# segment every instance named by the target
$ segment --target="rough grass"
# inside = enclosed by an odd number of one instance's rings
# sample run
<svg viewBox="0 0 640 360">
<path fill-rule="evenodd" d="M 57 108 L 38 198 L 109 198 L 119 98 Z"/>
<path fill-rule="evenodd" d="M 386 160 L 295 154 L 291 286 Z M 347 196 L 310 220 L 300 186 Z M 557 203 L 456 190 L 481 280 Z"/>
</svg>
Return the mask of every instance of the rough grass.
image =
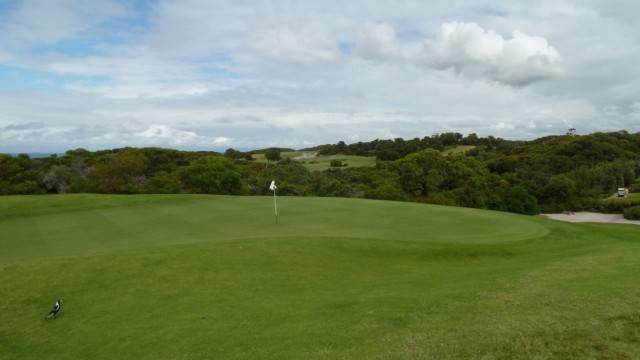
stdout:
<svg viewBox="0 0 640 360">
<path fill-rule="evenodd" d="M 343 166 L 340 168 L 357 167 L 371 167 L 376 166 L 376 158 L 363 156 L 336 154 L 338 155 L 318 155 L 314 157 L 297 159 L 298 157 L 304 154 L 304 152 L 297 151 L 293 152 L 281 152 L 281 159 L 290 158 L 302 164 L 310 171 L 323 171 L 331 168 L 331 161 L 336 160 L 342 161 Z M 253 154 L 254 161 L 267 163 L 268 161 L 263 154 Z"/>
<path fill-rule="evenodd" d="M 473 145 L 458 145 L 460 146 L 456 146 L 449 148 L 445 149 L 442 151 L 442 155 L 445 156 L 453 154 L 461 153 L 465 153 L 477 147 Z"/>
<path fill-rule="evenodd" d="M 323 171 L 332 168 L 331 162 L 335 160 L 340 161 L 342 166 L 338 168 L 359 167 L 371 167 L 376 166 L 376 157 L 370 157 L 338 154 L 334 155 L 317 156 L 313 158 L 297 160 L 302 163 L 305 167 L 311 171 Z"/>
<path fill-rule="evenodd" d="M 404 203 L 347 199 L 279 198 L 279 224 L 275 224 L 270 197 L 162 196 L 76 196 L 0 197 L 0 282 L 3 287 L 0 329 L 0 358 L 111 358 L 330 359 L 590 359 L 635 359 L 640 353 L 640 295 L 638 284 L 640 240 L 636 226 L 575 224 L 495 212 Z M 58 319 L 44 321 L 44 316 L 59 296 L 64 303 Z"/>
</svg>

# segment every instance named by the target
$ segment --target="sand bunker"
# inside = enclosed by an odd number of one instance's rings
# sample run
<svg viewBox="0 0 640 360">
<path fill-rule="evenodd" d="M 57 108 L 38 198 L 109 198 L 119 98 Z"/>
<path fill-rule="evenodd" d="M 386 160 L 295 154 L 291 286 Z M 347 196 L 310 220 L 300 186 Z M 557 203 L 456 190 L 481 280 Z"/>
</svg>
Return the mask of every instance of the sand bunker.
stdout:
<svg viewBox="0 0 640 360">
<path fill-rule="evenodd" d="M 574 212 L 576 213 L 552 214 L 541 214 L 544 216 L 551 219 L 572 222 L 581 222 L 604 223 L 616 223 L 627 224 L 640 225 L 640 220 L 629 220 L 625 219 L 621 214 L 607 214 L 588 212 Z"/>
</svg>

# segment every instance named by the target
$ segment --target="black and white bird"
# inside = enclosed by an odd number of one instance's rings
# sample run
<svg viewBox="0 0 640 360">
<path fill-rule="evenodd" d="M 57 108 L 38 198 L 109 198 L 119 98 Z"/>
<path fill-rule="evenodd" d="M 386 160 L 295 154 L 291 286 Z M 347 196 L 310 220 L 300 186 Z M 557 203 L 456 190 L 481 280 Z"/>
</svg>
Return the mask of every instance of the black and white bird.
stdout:
<svg viewBox="0 0 640 360">
<path fill-rule="evenodd" d="M 60 311 L 61 305 L 61 301 L 62 300 L 58 299 L 55 304 L 52 308 L 48 315 L 45 318 L 45 320 L 52 316 L 56 317 L 57 313 Z"/>
</svg>

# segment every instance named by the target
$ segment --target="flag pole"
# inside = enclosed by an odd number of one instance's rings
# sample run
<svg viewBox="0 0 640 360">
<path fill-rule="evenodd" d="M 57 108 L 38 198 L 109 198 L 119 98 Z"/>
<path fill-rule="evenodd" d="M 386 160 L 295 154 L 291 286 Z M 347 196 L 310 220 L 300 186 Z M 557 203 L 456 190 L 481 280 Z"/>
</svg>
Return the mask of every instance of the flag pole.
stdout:
<svg viewBox="0 0 640 360">
<path fill-rule="evenodd" d="M 273 180 L 270 185 L 269 189 L 273 191 L 274 199 L 274 207 L 276 223 L 277 225 L 278 221 L 277 205 L 276 196 L 276 191 L 277 187 L 275 183 L 275 180 Z"/>
<path fill-rule="evenodd" d="M 278 214 L 277 209 L 276 194 L 276 190 L 274 187 L 274 208 L 275 214 L 276 224 L 278 224 Z"/>
</svg>

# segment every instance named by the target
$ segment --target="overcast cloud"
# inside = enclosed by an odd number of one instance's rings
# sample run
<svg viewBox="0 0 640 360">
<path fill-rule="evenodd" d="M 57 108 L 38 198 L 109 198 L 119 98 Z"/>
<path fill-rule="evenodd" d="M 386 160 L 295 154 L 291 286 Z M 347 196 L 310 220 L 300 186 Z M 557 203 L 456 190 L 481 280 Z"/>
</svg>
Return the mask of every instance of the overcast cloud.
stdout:
<svg viewBox="0 0 640 360">
<path fill-rule="evenodd" d="M 348 143 L 378 139 L 423 137 L 446 131 L 523 140 L 565 132 L 574 127 L 580 135 L 597 131 L 640 131 L 640 29 L 634 14 L 640 14 L 640 2 L 587 0 L 511 1 L 472 1 L 468 0 L 326 1 L 98 0 L 0 0 L 0 152 L 60 152 L 81 147 L 92 150 L 131 146 L 156 146 L 197 150 L 255 149 L 273 146 L 299 148 L 341 141 Z"/>
</svg>

